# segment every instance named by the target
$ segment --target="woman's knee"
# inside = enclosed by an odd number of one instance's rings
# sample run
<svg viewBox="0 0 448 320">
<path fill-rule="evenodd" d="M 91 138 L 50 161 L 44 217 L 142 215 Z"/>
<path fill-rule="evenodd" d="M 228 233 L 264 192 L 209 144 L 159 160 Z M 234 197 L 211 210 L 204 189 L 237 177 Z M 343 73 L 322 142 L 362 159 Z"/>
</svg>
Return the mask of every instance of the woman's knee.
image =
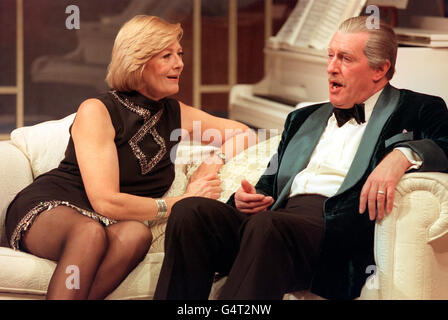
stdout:
<svg viewBox="0 0 448 320">
<path fill-rule="evenodd" d="M 99 223 L 95 221 L 90 219 L 86 219 L 78 222 L 74 225 L 67 237 L 66 242 L 75 242 L 79 245 L 80 244 L 84 244 L 90 247 L 95 246 L 103 250 L 107 247 L 108 243 L 105 228 Z"/>
<path fill-rule="evenodd" d="M 22 243 L 26 251 L 41 257 L 53 260 L 58 261 L 61 255 L 67 248 L 71 248 L 70 243 L 82 248 L 86 246 L 90 248 L 97 246 L 102 250 L 107 246 L 107 241 L 104 228 L 101 224 L 89 218 L 84 216 L 70 208 L 60 206 L 51 210 L 43 212 L 38 216 L 30 229 L 23 236 Z"/>
<path fill-rule="evenodd" d="M 144 251 L 145 253 L 148 251 L 152 241 L 152 234 L 150 228 L 144 224 L 138 221 L 124 221 L 113 225 L 106 228 L 107 235 L 109 240 L 109 243 L 116 242 L 123 246 L 132 251 Z"/>
</svg>

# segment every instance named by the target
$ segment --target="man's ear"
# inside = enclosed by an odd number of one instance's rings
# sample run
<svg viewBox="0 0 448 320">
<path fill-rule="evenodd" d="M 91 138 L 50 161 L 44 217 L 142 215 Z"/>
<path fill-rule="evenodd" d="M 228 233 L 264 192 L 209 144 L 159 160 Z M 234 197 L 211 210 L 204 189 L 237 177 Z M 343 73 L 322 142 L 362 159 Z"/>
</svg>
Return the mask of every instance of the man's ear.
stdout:
<svg viewBox="0 0 448 320">
<path fill-rule="evenodd" d="M 375 71 L 373 79 L 375 82 L 380 80 L 385 77 L 391 66 L 391 64 L 389 60 L 387 58 L 384 63 L 381 65 L 375 68 Z"/>
</svg>

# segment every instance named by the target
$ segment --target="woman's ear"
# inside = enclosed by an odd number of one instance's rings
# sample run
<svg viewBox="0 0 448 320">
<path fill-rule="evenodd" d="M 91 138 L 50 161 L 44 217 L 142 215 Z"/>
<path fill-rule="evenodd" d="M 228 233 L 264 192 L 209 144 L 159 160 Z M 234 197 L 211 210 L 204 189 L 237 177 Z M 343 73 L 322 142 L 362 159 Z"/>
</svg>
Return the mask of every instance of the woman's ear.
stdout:
<svg viewBox="0 0 448 320">
<path fill-rule="evenodd" d="M 378 81 L 385 77 L 389 70 L 391 66 L 391 64 L 389 60 L 387 58 L 384 63 L 381 65 L 375 68 L 374 78 L 373 79 L 374 81 Z"/>
</svg>

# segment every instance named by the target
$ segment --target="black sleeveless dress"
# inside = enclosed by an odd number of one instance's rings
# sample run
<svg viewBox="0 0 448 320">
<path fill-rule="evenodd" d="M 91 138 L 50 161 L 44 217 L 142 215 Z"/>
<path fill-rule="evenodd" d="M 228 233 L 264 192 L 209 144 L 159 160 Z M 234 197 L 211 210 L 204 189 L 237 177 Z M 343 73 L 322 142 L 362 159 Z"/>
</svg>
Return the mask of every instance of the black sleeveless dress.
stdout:
<svg viewBox="0 0 448 320">
<path fill-rule="evenodd" d="M 180 134 L 175 133 L 181 128 L 180 108 L 177 100 L 166 98 L 156 102 L 136 92 L 123 92 L 111 91 L 98 97 L 106 106 L 110 115 L 116 134 L 114 139 L 117 150 L 119 163 L 120 191 L 139 196 L 156 198 L 161 197 L 167 192 L 175 177 L 174 163 L 177 146 L 180 140 Z M 6 231 L 10 246 L 14 249 L 23 249 L 21 245 L 21 238 L 24 231 L 28 230 L 35 219 L 41 212 L 62 205 L 68 206 L 106 226 L 117 221 L 94 212 L 86 194 L 77 161 L 72 137 L 70 137 L 64 158 L 58 167 L 36 178 L 34 182 L 18 193 L 8 208 L 5 221 Z"/>
</svg>

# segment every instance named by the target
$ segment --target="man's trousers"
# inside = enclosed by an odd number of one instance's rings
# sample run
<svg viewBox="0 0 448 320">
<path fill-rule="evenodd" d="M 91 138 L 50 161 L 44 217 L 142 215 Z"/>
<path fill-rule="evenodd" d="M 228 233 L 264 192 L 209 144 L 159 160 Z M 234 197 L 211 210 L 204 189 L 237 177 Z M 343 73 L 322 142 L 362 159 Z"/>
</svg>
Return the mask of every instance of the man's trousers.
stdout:
<svg viewBox="0 0 448 320">
<path fill-rule="evenodd" d="M 220 294 L 219 299 L 281 299 L 285 293 L 308 288 L 313 274 L 313 270 L 317 263 L 324 230 L 323 205 L 326 197 L 319 195 L 299 195 L 288 200 L 285 208 L 274 211 L 266 211 L 251 215 L 247 215 L 224 203 L 211 199 L 195 197 L 183 199 L 175 204 L 168 220 L 165 237 L 165 256 L 154 299 L 166 299 L 170 300 L 185 299 L 208 299 L 216 272 L 228 276 Z"/>
</svg>

